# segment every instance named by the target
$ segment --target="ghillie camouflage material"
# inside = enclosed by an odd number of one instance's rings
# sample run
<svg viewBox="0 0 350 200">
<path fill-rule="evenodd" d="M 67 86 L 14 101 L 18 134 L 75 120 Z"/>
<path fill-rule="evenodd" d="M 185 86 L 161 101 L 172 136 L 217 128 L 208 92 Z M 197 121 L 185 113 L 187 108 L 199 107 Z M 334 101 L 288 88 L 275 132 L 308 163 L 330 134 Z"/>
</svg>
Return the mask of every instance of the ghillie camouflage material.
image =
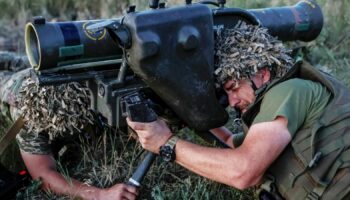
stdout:
<svg viewBox="0 0 350 200">
<path fill-rule="evenodd" d="M 290 52 L 283 45 L 281 41 L 268 34 L 268 29 L 243 23 L 240 26 L 233 29 L 220 29 L 217 31 L 217 35 L 215 47 L 215 74 L 218 87 L 229 80 L 241 80 L 247 78 L 249 78 L 257 72 L 260 68 L 267 67 L 275 74 L 275 77 L 281 77 L 293 64 L 293 59 L 289 56 Z"/>
<path fill-rule="evenodd" d="M 24 83 L 22 87 L 19 104 L 21 109 L 22 114 L 26 122 L 25 126 L 29 132 L 33 132 L 37 134 L 44 132 L 48 133 L 50 140 L 59 135 L 67 133 L 72 134 L 76 132 L 80 132 L 88 124 L 93 124 L 93 115 L 90 109 L 90 102 L 88 89 L 79 84 L 74 82 L 57 86 L 49 86 L 39 87 L 32 79 L 27 79 Z"/>
<path fill-rule="evenodd" d="M 58 86 L 49 86 L 39 87 L 34 81 L 30 79 L 30 74 L 32 69 L 28 68 L 29 64 L 26 56 L 19 56 L 11 52 L 0 52 L 0 70 L 5 70 L 0 72 L 0 101 L 1 107 L 5 106 L 9 106 L 12 120 L 15 120 L 21 113 L 27 121 L 25 125 L 28 132 L 34 132 L 36 135 L 43 131 L 47 132 L 52 140 L 58 134 L 80 132 L 84 125 L 93 123 L 93 116 L 90 107 L 90 101 L 88 89 L 77 83 L 71 83 Z"/>
</svg>

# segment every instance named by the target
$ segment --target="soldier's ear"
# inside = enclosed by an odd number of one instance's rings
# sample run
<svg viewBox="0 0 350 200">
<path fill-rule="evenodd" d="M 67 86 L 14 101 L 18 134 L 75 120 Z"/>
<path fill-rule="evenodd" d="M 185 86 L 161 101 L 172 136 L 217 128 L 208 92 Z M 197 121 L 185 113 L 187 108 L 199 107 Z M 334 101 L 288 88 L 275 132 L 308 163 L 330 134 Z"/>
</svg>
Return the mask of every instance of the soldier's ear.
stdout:
<svg viewBox="0 0 350 200">
<path fill-rule="evenodd" d="M 264 84 L 268 82 L 269 80 L 270 82 L 271 75 L 270 70 L 266 67 L 262 69 L 261 68 L 262 79 L 263 77 L 263 82 Z"/>
</svg>

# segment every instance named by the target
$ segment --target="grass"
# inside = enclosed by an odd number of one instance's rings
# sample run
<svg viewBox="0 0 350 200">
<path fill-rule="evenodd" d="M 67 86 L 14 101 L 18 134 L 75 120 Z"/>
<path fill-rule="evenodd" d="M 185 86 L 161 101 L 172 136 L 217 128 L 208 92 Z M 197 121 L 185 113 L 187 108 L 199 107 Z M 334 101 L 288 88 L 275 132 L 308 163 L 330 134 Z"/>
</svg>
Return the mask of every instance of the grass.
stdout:
<svg viewBox="0 0 350 200">
<path fill-rule="evenodd" d="M 138 155 L 143 151 L 138 143 L 123 132 L 108 131 L 97 137 L 93 140 L 88 140 L 81 138 L 79 143 L 74 146 L 70 146 L 65 154 L 59 158 L 57 163 L 58 169 L 65 177 L 73 177 L 77 178 L 84 183 L 104 188 L 109 187 L 116 183 L 126 182 L 133 172 L 138 163 L 142 160 Z M 159 200 L 184 199 L 205 200 L 216 199 L 220 200 L 229 199 L 246 199 L 244 200 L 254 199 L 255 195 L 251 189 L 244 192 L 239 192 L 227 186 L 222 185 L 198 176 L 175 164 L 162 162 L 161 158 L 157 158 L 146 177 L 140 190 L 140 195 L 139 199 L 154 199 Z M 22 190 L 18 195 L 23 199 L 71 199 L 71 197 L 65 196 L 57 196 L 51 192 L 46 193 L 41 191 L 38 186 L 38 182 L 33 182 L 30 186 Z M 189 130 L 181 132 L 180 136 L 189 138 Z M 76 158 L 71 156 L 72 151 L 80 153 L 75 153 Z M 204 144 L 203 140 L 192 138 Z"/>
<path fill-rule="evenodd" d="M 108 131 L 98 136 L 93 140 L 86 140 L 81 138 L 81 142 L 75 146 L 70 146 L 69 149 L 79 150 L 78 159 L 73 159 L 68 152 L 59 158 L 58 168 L 63 174 L 77 178 L 86 183 L 101 187 L 108 187 L 119 182 L 126 182 L 141 159 L 138 156 L 142 150 L 140 146 L 125 133 Z M 12 44 L 11 49 L 23 55 L 24 51 L 23 40 L 17 38 L 23 38 L 23 28 L 26 22 L 30 21 L 31 17 L 37 15 L 42 15 L 49 20 L 63 20 L 101 18 L 119 16 L 123 13 L 123 9 L 129 4 L 136 4 L 139 11 L 148 7 L 146 1 L 136 0 L 85 0 L 68 0 L 64 1 L 44 0 L 16 0 L 10 1 L 0 0 L 0 7 L 7 12 L 0 12 L 0 48 L 2 46 L 1 41 L 7 41 Z M 348 12 L 350 1 L 346 0 L 317 0 L 323 10 L 325 21 L 324 27 L 319 37 L 314 41 L 307 43 L 294 43 L 290 45 L 300 45 L 304 46 L 302 53 L 305 58 L 320 69 L 330 72 L 350 87 L 350 56 L 349 52 L 350 42 L 350 12 Z M 225 185 L 219 184 L 198 176 L 175 164 L 166 164 L 158 158 L 146 177 L 140 192 L 140 199 L 154 199 L 158 200 L 169 199 L 215 199 L 219 200 L 234 199 L 256 199 L 254 191 L 250 190 L 239 192 Z M 230 7 L 253 8 L 288 5 L 296 4 L 297 0 L 274 0 L 270 1 L 260 0 L 236 0 L 226 2 Z M 39 190 L 40 182 L 33 182 L 30 186 L 20 191 L 21 199 L 72 199 L 69 197 L 58 197 L 51 193 L 45 193 Z M 13 143 L 7 150 L 5 155 L 1 157 L 1 162 L 15 170 L 21 165 L 17 146 Z M 200 144 L 209 145 L 188 131 L 181 133 L 181 137 L 188 139 Z M 11 123 L 5 118 L 0 118 L 0 135 L 4 133 Z M 184 1 L 172 0 L 168 4 L 183 4 Z M 2 113 L 7 111 L 1 108 Z"/>
</svg>

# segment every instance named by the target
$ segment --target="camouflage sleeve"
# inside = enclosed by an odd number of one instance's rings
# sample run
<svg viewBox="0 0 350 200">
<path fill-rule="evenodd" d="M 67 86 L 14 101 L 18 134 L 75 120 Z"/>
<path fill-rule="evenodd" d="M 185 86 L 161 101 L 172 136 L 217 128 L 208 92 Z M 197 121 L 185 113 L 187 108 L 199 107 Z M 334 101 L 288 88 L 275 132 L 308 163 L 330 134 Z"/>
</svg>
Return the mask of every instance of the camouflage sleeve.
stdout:
<svg viewBox="0 0 350 200">
<path fill-rule="evenodd" d="M 0 101 L 2 102 L 6 102 L 5 99 L 5 87 L 7 87 L 7 83 L 9 82 L 11 78 L 14 73 L 9 71 L 0 71 Z"/>
<path fill-rule="evenodd" d="M 15 73 L 6 71 L 0 72 L 0 100 L 2 103 L 6 103 L 12 106 L 16 107 L 17 98 L 19 97 L 19 93 L 22 87 L 23 82 L 29 77 L 30 77 L 30 71 L 33 69 L 26 69 Z"/>
<path fill-rule="evenodd" d="M 4 106 L 8 106 L 10 109 L 10 116 L 12 120 L 16 120 L 19 116 L 21 112 L 18 108 L 17 101 L 18 101 L 20 90 L 21 92 L 23 82 L 30 76 L 30 70 L 32 69 L 28 69 L 17 72 L 3 71 L 0 71 L 0 110 L 4 110 Z"/>
<path fill-rule="evenodd" d="M 47 155 L 52 153 L 48 135 L 43 134 L 39 134 L 37 135 L 31 132 L 27 132 L 26 130 L 22 129 L 20 133 L 16 136 L 16 140 L 19 146 L 20 150 L 28 153 L 35 154 Z"/>
</svg>

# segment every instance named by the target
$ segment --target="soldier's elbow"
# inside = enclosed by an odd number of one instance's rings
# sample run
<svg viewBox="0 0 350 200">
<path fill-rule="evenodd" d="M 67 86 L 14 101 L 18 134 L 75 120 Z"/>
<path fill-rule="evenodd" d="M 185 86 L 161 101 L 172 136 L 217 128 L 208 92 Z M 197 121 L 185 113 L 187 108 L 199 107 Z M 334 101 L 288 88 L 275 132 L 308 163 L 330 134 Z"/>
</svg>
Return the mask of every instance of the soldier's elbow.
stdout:
<svg viewBox="0 0 350 200">
<path fill-rule="evenodd" d="M 236 174 L 235 176 L 231 177 L 228 183 L 230 186 L 240 190 L 244 190 L 256 185 L 260 182 L 262 175 L 258 174 L 259 175 L 246 171 L 245 173 L 243 170 L 241 174 Z"/>
</svg>

